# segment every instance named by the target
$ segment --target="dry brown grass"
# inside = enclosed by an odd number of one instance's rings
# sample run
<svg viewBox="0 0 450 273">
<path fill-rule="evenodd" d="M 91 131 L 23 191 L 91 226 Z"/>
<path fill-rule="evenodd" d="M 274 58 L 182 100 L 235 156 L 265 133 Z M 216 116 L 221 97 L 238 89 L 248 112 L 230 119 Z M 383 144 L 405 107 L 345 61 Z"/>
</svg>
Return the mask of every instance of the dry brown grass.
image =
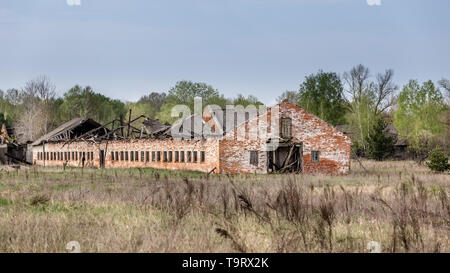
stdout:
<svg viewBox="0 0 450 273">
<path fill-rule="evenodd" d="M 383 252 L 450 252 L 450 174 L 434 174 L 412 162 L 379 162 L 365 161 L 368 172 L 364 172 L 357 163 L 353 163 L 351 175 L 345 176 L 270 175 L 228 176 L 219 175 L 207 177 L 201 173 L 157 171 L 153 170 L 93 170 L 38 168 L 21 171 L 0 172 L 0 252 L 65 252 L 65 246 L 70 241 L 79 241 L 82 252 L 367 252 L 367 243 L 371 241 L 380 242 Z"/>
</svg>

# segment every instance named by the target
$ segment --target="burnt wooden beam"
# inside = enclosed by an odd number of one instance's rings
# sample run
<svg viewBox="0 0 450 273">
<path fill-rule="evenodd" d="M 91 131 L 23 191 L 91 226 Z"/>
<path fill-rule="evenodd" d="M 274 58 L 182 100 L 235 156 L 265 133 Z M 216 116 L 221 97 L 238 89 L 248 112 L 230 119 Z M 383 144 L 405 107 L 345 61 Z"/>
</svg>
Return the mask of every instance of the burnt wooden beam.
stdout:
<svg viewBox="0 0 450 273">
<path fill-rule="evenodd" d="M 355 157 L 355 158 L 363 169 L 367 172 L 367 170 L 362 163 L 357 155 L 353 150 L 352 148 L 351 150 L 352 152 Z"/>
<path fill-rule="evenodd" d="M 124 124 L 123 119 L 123 115 L 121 115 L 120 118 L 120 127 L 118 128 L 121 128 L 121 135 L 123 136 L 124 135 L 123 126 L 123 122 Z"/>
<path fill-rule="evenodd" d="M 291 167 L 298 162 L 296 161 L 293 162 L 289 164 L 290 165 L 285 166 L 282 168 L 281 168 L 279 172 L 282 173 L 284 173 Z"/>
<path fill-rule="evenodd" d="M 91 135 L 95 132 L 102 129 L 105 129 L 106 132 L 106 126 L 107 126 L 115 122 L 117 120 L 113 120 L 113 121 L 107 123 L 99 127 L 93 129 L 73 139 L 72 140 L 68 139 L 68 144 L 69 144 L 74 141 L 81 139 L 89 135 Z M 65 143 L 64 145 L 66 145 Z"/>
<path fill-rule="evenodd" d="M 127 136 L 128 138 L 130 133 L 131 119 L 132 109 L 129 109 L 129 120 L 128 125 Z"/>
</svg>

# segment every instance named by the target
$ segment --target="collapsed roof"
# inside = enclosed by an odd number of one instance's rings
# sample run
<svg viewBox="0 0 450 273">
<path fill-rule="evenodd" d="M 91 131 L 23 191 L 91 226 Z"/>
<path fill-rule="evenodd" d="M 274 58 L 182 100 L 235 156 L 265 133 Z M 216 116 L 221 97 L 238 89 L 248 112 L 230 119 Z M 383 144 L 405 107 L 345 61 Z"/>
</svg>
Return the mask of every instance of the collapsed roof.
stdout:
<svg viewBox="0 0 450 273">
<path fill-rule="evenodd" d="M 50 142 L 67 141 L 73 139 L 86 133 L 87 132 L 92 130 L 101 126 L 99 123 L 89 118 L 75 118 L 61 125 L 55 129 L 39 138 L 32 143 L 33 146 L 42 144 L 44 142 Z M 101 131 L 97 134 L 102 135 L 107 133 L 106 131 Z"/>
<path fill-rule="evenodd" d="M 32 145 L 39 145 L 45 142 L 64 142 L 68 144 L 75 141 L 92 141 L 117 140 L 143 138 L 195 138 L 204 137 L 206 138 L 223 136 L 236 127 L 252 118 L 257 116 L 256 108 L 253 114 L 250 110 L 220 109 L 209 109 L 209 116 L 204 117 L 199 114 L 194 114 L 180 120 L 171 126 L 164 125 L 157 120 L 151 119 L 142 115 L 131 120 L 131 109 L 128 118 L 128 122 L 124 122 L 123 117 L 111 121 L 103 125 L 89 118 L 76 118 L 63 124 L 54 130 L 34 141 Z M 239 111 L 243 111 L 244 115 L 238 115 Z"/>
<path fill-rule="evenodd" d="M 159 121 L 151 119 L 142 115 L 132 120 L 126 122 L 121 119 L 116 119 L 103 125 L 89 118 L 76 118 L 67 122 L 36 140 L 31 144 L 34 146 L 39 145 L 45 142 L 61 142 L 70 143 L 76 141 L 93 141 L 112 140 L 136 138 L 151 137 L 156 137 L 164 134 L 170 127 L 162 124 Z M 141 129 L 137 128 L 138 121 L 141 121 Z"/>
</svg>

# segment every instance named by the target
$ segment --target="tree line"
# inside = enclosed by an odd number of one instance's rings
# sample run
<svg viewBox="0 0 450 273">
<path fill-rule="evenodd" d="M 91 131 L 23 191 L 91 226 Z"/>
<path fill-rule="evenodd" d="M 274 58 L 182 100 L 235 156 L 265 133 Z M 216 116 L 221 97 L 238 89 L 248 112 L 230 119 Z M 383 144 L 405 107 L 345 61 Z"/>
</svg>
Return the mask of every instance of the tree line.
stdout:
<svg viewBox="0 0 450 273">
<path fill-rule="evenodd" d="M 411 80 L 401 88 L 394 81 L 394 71 L 390 68 L 383 72 L 372 75 L 369 69 L 363 65 L 357 65 L 341 76 L 334 72 L 327 72 L 321 71 L 307 76 L 298 91 L 286 91 L 277 100 L 287 99 L 324 120 L 334 125 L 345 125 L 348 132 L 352 137 L 353 151 L 359 155 L 381 160 L 391 155 L 398 138 L 387 133 L 388 125 L 392 124 L 398 131 L 398 136 L 407 142 L 413 157 L 419 161 L 424 161 L 432 150 L 439 149 L 449 153 L 450 130 L 450 113 L 449 109 L 450 81 L 444 78 L 436 84 L 432 80 L 420 83 L 416 80 Z"/>
<path fill-rule="evenodd" d="M 132 118 L 142 115 L 158 120 L 163 123 L 169 125 L 177 119 L 171 116 L 171 110 L 173 106 L 180 104 L 188 105 L 193 111 L 194 103 L 194 97 L 201 97 L 204 105 L 214 104 L 224 107 L 230 104 L 246 106 L 250 104 L 262 104 L 256 97 L 251 95 L 246 97 L 240 94 L 233 98 L 226 98 L 211 86 L 205 83 L 198 83 L 190 81 L 180 81 L 172 88 L 166 92 L 152 92 L 143 96 L 136 102 L 126 102 L 108 97 L 96 91 L 90 86 L 75 85 L 61 96 L 57 95 L 55 85 L 45 76 L 40 76 L 35 79 L 27 81 L 23 87 L 19 89 L 13 88 L 6 91 L 0 90 L 0 123 L 14 129 L 18 141 L 22 143 L 32 141 L 54 129 L 62 123 L 78 117 L 85 118 L 91 118 L 103 124 L 115 119 L 125 118 L 131 108 Z"/>
<path fill-rule="evenodd" d="M 365 65 L 357 65 L 341 75 L 335 72 L 326 72 L 321 70 L 306 77 L 297 90 L 284 92 L 278 97 L 278 101 L 289 100 L 333 125 L 345 125 L 352 137 L 353 149 L 358 155 L 381 160 L 392 154 L 393 146 L 397 139 L 385 134 L 388 124 L 392 124 L 397 128 L 400 137 L 408 141 L 410 150 L 417 159 L 425 158 L 432 149 L 439 148 L 448 153 L 450 136 L 449 129 L 450 80 L 443 79 L 437 83 L 430 81 L 421 83 L 416 80 L 411 80 L 401 88 L 394 82 L 394 72 L 391 68 L 373 75 Z M 55 128 L 62 123 L 77 117 L 89 117 L 103 123 L 126 116 L 131 108 L 133 117 L 144 115 L 159 120 L 163 123 L 170 124 L 176 120 L 171 115 L 171 108 L 178 104 L 188 105 L 193 110 L 194 97 L 202 97 L 204 105 L 215 104 L 224 107 L 229 104 L 239 105 L 262 104 L 257 97 L 238 95 L 234 98 L 227 98 L 211 85 L 189 81 L 180 81 L 167 92 L 152 92 L 143 96 L 137 102 L 126 102 L 108 97 L 96 91 L 92 87 L 76 85 L 67 91 L 62 96 L 58 96 L 54 84 L 44 75 L 27 82 L 19 89 L 0 90 L 0 122 L 14 128 L 19 141 L 24 142 L 31 141 Z"/>
</svg>

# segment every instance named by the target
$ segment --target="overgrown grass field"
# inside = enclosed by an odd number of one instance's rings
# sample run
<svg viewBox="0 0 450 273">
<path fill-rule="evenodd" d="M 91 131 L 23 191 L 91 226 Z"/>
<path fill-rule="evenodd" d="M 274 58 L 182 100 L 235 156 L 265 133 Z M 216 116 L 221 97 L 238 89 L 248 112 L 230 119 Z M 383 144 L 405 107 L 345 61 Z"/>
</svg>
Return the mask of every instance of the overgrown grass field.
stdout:
<svg viewBox="0 0 450 273">
<path fill-rule="evenodd" d="M 367 173 L 354 161 L 349 176 L 268 175 L 228 176 L 186 172 L 175 172 L 146 169 L 103 170 L 85 169 L 31 168 L 27 170 L 0 171 L 0 252 L 66 252 L 66 244 L 71 241 L 78 241 L 82 252 L 368 252 L 367 244 L 372 241 L 379 242 L 382 252 L 450 252 L 450 175 L 433 173 L 413 162 L 382 162 L 364 161 Z"/>
</svg>

